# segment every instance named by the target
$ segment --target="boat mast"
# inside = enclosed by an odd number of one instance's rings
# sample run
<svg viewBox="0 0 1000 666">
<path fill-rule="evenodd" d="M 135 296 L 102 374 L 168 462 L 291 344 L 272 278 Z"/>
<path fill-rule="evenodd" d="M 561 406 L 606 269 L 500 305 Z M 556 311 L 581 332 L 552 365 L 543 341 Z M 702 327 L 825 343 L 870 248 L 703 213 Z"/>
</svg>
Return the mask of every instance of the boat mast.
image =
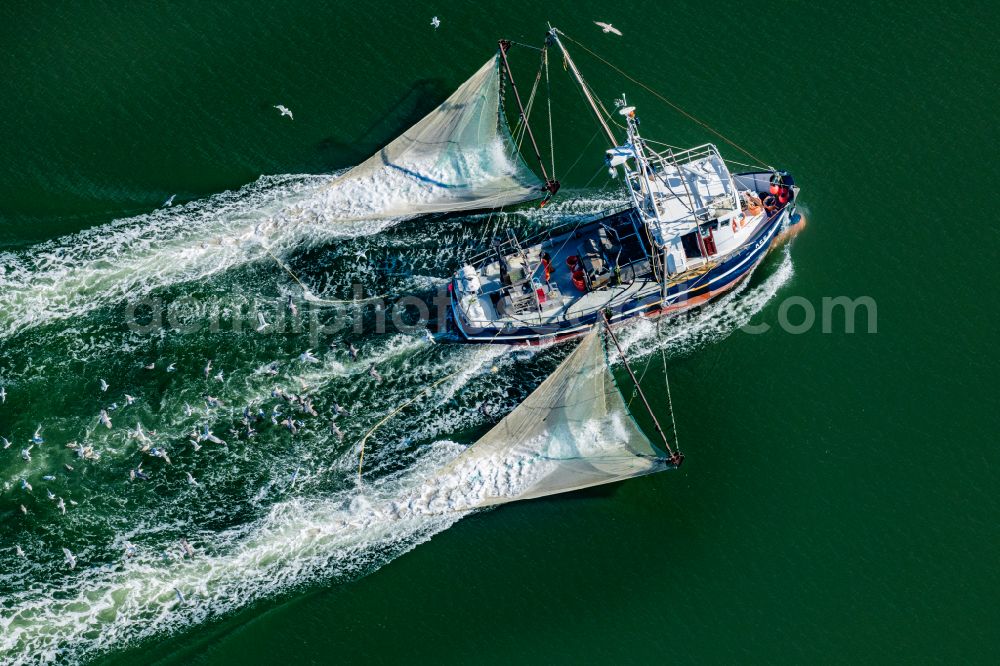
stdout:
<svg viewBox="0 0 1000 666">
<path fill-rule="evenodd" d="M 548 36 L 548 41 L 554 42 L 559 48 L 563 55 L 569 68 L 573 74 L 581 88 L 586 99 L 603 129 L 610 141 L 611 147 L 616 147 L 620 144 L 602 115 L 588 88 L 574 62 L 563 44 L 558 37 L 558 30 L 550 25 L 550 30 Z"/>
<path fill-rule="evenodd" d="M 547 173 L 534 136 L 518 91 L 513 76 L 506 54 L 511 45 L 510 40 L 498 40 L 501 59 L 505 68 L 505 72 L 513 90 L 520 114 L 521 118 L 531 142 L 545 182 L 542 189 L 552 195 L 556 193 L 560 186 L 559 182 L 553 179 L 550 179 Z"/>
</svg>

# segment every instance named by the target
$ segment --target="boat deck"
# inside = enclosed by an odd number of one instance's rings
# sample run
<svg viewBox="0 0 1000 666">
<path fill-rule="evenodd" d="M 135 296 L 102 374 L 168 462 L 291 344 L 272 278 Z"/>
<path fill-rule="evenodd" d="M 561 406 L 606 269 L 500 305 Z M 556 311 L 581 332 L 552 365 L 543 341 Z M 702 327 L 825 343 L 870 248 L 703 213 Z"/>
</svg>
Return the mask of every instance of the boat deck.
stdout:
<svg viewBox="0 0 1000 666">
<path fill-rule="evenodd" d="M 655 278 L 648 254 L 648 246 L 636 233 L 627 218 L 610 224 L 597 221 L 582 225 L 574 231 L 555 236 L 540 243 L 504 251 L 504 272 L 499 256 L 479 267 L 480 288 L 478 296 L 482 317 L 471 316 L 480 308 L 466 309 L 470 323 L 482 326 L 533 326 L 564 323 L 639 297 L 659 293 L 661 287 Z M 567 263 L 570 257 L 577 257 L 587 274 L 585 291 L 574 284 L 572 272 Z M 542 259 L 548 253 L 552 270 L 547 281 Z"/>
</svg>

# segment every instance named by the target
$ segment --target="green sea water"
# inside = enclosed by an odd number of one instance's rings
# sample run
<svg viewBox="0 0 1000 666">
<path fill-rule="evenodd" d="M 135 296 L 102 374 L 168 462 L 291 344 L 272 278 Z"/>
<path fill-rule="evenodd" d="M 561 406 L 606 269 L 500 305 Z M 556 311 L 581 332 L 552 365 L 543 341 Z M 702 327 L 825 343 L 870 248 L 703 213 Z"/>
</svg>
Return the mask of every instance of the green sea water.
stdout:
<svg viewBox="0 0 1000 666">
<path fill-rule="evenodd" d="M 0 662 L 273 663 L 887 662 L 995 663 L 998 650 L 998 549 L 995 266 L 1000 244 L 993 217 L 999 62 L 997 10 L 986 3 L 899 2 L 839 7 L 807 2 L 506 3 L 11 2 L 0 4 L 0 375 L 9 397 L 0 408 L 0 434 L 13 442 L 0 456 Z M 771 255 L 743 291 L 675 326 L 636 326 L 622 334 L 665 421 L 665 357 L 684 468 L 589 491 L 448 519 L 367 525 L 347 538 L 311 538 L 325 525 L 358 510 L 355 442 L 388 412 L 451 371 L 461 376 L 388 423 L 370 443 L 368 498 L 386 496 L 489 428 L 479 404 L 499 414 L 510 410 L 565 356 L 565 348 L 533 353 L 425 343 L 421 334 L 373 333 L 371 312 L 353 315 L 348 328 L 313 340 L 306 329 L 255 336 L 252 319 L 233 329 L 250 306 L 302 295 L 249 232 L 268 218 L 281 223 L 269 246 L 318 293 L 344 299 L 355 282 L 372 292 L 430 290 L 501 223 L 483 216 L 407 222 L 376 232 L 297 215 L 321 199 L 325 175 L 356 164 L 433 108 L 492 54 L 499 36 L 538 45 L 548 21 L 798 181 L 807 226 L 791 245 Z M 557 174 L 565 185 L 549 216 L 598 212 L 616 197 L 581 99 L 554 58 L 552 65 Z M 233 410 L 301 380 L 310 384 L 324 413 L 337 401 L 348 406 L 342 443 L 315 419 L 295 436 L 265 424 L 253 440 L 227 434 Z M 578 49 L 575 60 L 606 104 L 624 91 L 638 108 L 645 134 L 682 147 L 718 139 Z M 179 323 L 198 323 L 218 312 L 218 330 L 129 329 L 137 301 L 184 304 Z M 123 431 L 138 422 L 158 433 L 174 464 L 146 457 L 147 484 L 127 481 L 141 458 Z M 823 298 L 872 298 L 849 334 L 842 309 L 823 319 Z M 184 435 L 201 418 L 229 443 L 193 452 Z M 387 380 L 376 386 L 360 364 L 326 346 L 353 341 Z M 501 224 L 530 229 L 551 219 L 528 207 Z M 63 444 L 90 440 L 102 460 L 80 460 Z M 515 63 L 529 84 L 537 56 L 515 48 Z M 782 329 L 782 318 L 799 325 L 808 309 L 817 321 L 802 333 Z M 183 536 L 199 551 L 191 562 L 172 552 Z M 45 496 L 45 488 L 75 502 L 64 515 Z M 112 430 L 97 425 L 97 412 L 114 400 Z M 324 361 L 314 368 L 295 359 L 311 346 Z M 19 456 L 39 424 L 47 442 Z M 201 373 L 208 358 L 226 374 L 220 383 Z M 611 21 L 625 36 L 604 35 L 591 20 Z M 126 539 L 138 546 L 135 562 L 120 562 Z M 64 545 L 79 558 L 72 572 L 62 562 Z M 261 370 L 276 359 L 281 373 L 272 381 Z M 279 117 L 274 104 L 291 107 L 295 121 Z M 227 404 L 206 409 L 205 392 Z M 184 417 L 184 402 L 205 416 Z M 743 157 L 720 140 L 726 157 Z"/>
</svg>

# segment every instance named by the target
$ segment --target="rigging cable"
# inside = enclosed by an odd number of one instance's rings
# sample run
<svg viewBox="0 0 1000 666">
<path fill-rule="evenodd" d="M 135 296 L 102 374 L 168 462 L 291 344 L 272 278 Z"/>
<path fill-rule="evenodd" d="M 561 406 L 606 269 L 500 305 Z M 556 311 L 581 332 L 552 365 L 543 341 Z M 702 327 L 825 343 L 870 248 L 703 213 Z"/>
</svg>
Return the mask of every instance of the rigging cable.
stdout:
<svg viewBox="0 0 1000 666">
<path fill-rule="evenodd" d="M 558 32 L 561 35 L 627 79 L 643 88 L 666 104 L 692 121 L 708 130 L 713 134 L 760 164 L 767 165 L 766 162 L 748 150 L 727 137 L 720 132 L 674 103 L 652 88 L 631 76 L 616 66 L 595 53 L 579 42 L 570 37 L 561 31 Z M 772 166 L 767 167 L 773 170 Z"/>
<path fill-rule="evenodd" d="M 685 458 L 679 450 L 675 451 L 671 446 L 643 391 L 638 386 L 638 382 L 624 353 L 612 329 L 610 319 L 606 311 L 601 314 L 603 314 L 605 325 L 605 329 L 612 340 L 634 384 L 638 389 L 638 393 L 644 404 L 649 415 L 653 422 L 657 432 L 660 436 L 669 455 L 669 461 L 678 468 Z"/>
<path fill-rule="evenodd" d="M 542 49 L 542 59 L 544 64 L 546 85 L 546 90 L 548 110 L 548 118 L 550 138 L 550 151 L 551 155 L 550 160 L 553 180 L 556 178 L 553 125 L 551 99 L 552 99 L 549 75 L 548 58 L 548 54 L 547 49 Z"/>
<path fill-rule="evenodd" d="M 511 45 L 510 40 L 499 40 L 499 51 L 504 70 L 513 90 L 521 117 L 524 121 L 524 128 L 531 142 L 545 182 L 542 189 L 549 192 L 549 196 L 554 195 L 559 188 L 559 182 L 549 178 L 535 138 L 527 119 L 525 109 L 515 82 L 512 71 L 507 58 L 507 51 Z M 542 203 L 543 207 L 548 200 L 547 197 Z"/>
<path fill-rule="evenodd" d="M 671 417 L 673 433 L 672 433 L 675 446 L 679 447 L 679 443 L 675 416 L 675 412 L 673 407 L 666 361 L 665 347 L 662 341 L 659 341 L 664 374 L 664 379 L 666 387 L 667 397 L 667 401 Z M 657 337 L 660 338 L 660 333 L 662 318 L 657 321 Z"/>
</svg>

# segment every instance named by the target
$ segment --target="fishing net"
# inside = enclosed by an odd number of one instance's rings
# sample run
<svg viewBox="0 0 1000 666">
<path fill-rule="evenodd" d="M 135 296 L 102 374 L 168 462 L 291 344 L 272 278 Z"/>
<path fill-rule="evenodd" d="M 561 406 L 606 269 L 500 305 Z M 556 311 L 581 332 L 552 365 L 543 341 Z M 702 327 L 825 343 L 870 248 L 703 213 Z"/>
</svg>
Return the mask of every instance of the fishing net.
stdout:
<svg viewBox="0 0 1000 666">
<path fill-rule="evenodd" d="M 514 410 L 484 436 L 448 465 L 442 474 L 461 481 L 467 492 L 466 501 L 473 506 L 482 506 L 561 493 L 647 474 L 668 468 L 666 458 L 649 440 L 634 422 L 607 366 L 600 331 L 596 327 L 549 377 Z"/>
<path fill-rule="evenodd" d="M 501 78 L 498 56 L 494 56 L 437 108 L 369 159 L 347 172 L 333 183 L 334 187 L 351 186 L 351 193 L 376 203 L 368 209 L 377 211 L 377 216 L 392 217 L 439 212 L 490 209 L 540 198 L 542 183 L 524 163 L 515 146 L 501 108 Z"/>
</svg>

